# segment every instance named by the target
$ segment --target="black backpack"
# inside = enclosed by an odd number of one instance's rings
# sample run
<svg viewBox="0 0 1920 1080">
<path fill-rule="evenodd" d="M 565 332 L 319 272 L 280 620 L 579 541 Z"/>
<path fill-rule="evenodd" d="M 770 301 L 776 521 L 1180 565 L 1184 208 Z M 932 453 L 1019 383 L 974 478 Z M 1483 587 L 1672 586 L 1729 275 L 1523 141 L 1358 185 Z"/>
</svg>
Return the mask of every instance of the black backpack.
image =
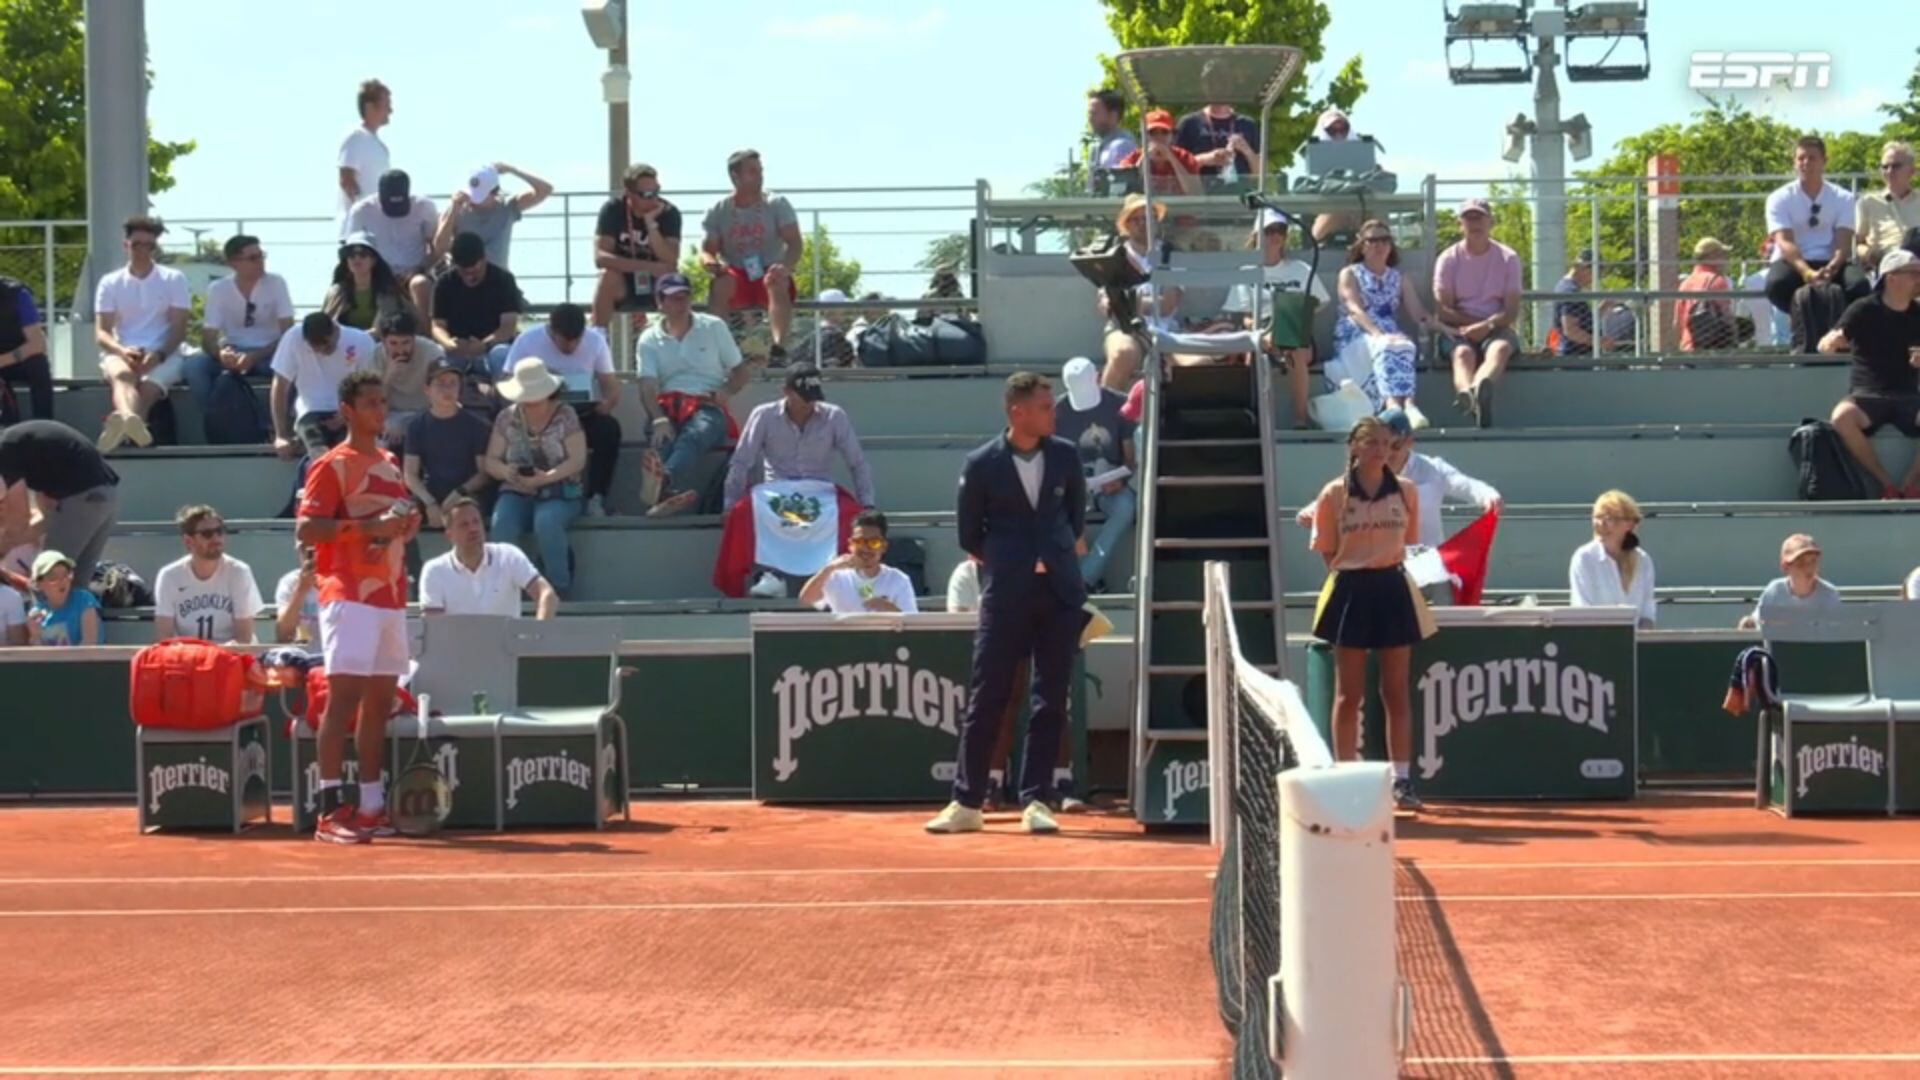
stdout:
<svg viewBox="0 0 1920 1080">
<path fill-rule="evenodd" d="M 1869 497 L 1870 491 L 1864 471 L 1843 444 L 1834 428 L 1823 420 L 1805 419 L 1789 438 L 1789 452 L 1798 469 L 1797 493 L 1800 499 L 1812 501 L 1855 500 Z"/>
<path fill-rule="evenodd" d="M 1689 308 L 1685 326 L 1696 351 L 1732 349 L 1738 342 L 1738 334 L 1734 316 L 1719 302 L 1708 300 L 1695 300 Z"/>
<path fill-rule="evenodd" d="M 243 376 L 223 370 L 213 381 L 207 400 L 200 402 L 205 442 L 211 445 L 258 445 L 271 441 L 272 423 L 268 405 L 261 401 L 253 385 Z"/>
<path fill-rule="evenodd" d="M 916 597 L 930 596 L 926 575 L 926 550 L 924 542 L 916 537 L 891 537 L 883 562 L 887 565 L 896 568 L 908 577 Z"/>
<path fill-rule="evenodd" d="M 103 608 L 114 609 L 141 608 L 154 606 L 155 596 L 149 584 L 130 567 L 123 563 L 103 561 L 94 566 L 89 586 L 99 600 Z"/>
</svg>

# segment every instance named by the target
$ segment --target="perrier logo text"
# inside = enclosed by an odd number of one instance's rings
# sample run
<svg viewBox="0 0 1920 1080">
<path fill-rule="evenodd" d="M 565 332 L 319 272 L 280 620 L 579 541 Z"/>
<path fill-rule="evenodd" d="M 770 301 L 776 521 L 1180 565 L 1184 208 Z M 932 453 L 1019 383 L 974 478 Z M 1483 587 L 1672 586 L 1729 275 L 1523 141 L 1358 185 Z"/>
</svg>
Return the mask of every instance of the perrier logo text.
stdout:
<svg viewBox="0 0 1920 1080">
<path fill-rule="evenodd" d="M 914 669 L 910 664 L 910 651 L 903 647 L 895 652 L 896 663 L 873 662 L 845 664 L 810 671 L 795 664 L 783 670 L 773 686 L 778 716 L 778 743 L 773 765 L 777 781 L 786 782 L 798 769 L 796 747 L 807 734 L 836 722 L 859 718 L 895 718 L 958 736 L 958 722 L 967 704 L 967 687 L 926 668 Z"/>
<path fill-rule="evenodd" d="M 155 765 L 149 771 L 148 779 L 149 795 L 149 812 L 158 812 L 163 797 L 173 791 L 186 788 L 199 788 L 227 795 L 231 790 L 231 775 L 228 770 L 211 764 L 203 757 L 196 762 L 176 765 Z"/>
<path fill-rule="evenodd" d="M 1419 765 L 1423 779 L 1436 776 L 1445 762 L 1438 744 L 1461 725 L 1506 715 L 1535 715 L 1558 719 L 1605 733 L 1618 708 L 1615 681 L 1571 663 L 1557 662 L 1558 646 L 1549 642 L 1542 648 L 1543 658 L 1503 659 L 1455 667 L 1441 660 L 1428 667 L 1418 681 L 1427 723 Z"/>
<path fill-rule="evenodd" d="M 1878 777 L 1884 776 L 1885 754 L 1871 747 L 1859 745 L 1857 736 L 1846 743 L 1831 743 L 1812 746 L 1802 745 L 1796 749 L 1796 761 L 1798 773 L 1797 792 L 1801 798 L 1809 794 L 1809 781 L 1815 776 L 1833 769 L 1846 769 Z"/>
<path fill-rule="evenodd" d="M 563 749 L 559 754 L 510 758 L 506 767 L 507 783 L 506 807 L 514 809 L 518 804 L 518 794 L 523 787 L 542 782 L 560 783 L 586 791 L 592 791 L 592 773 L 588 762 L 571 758 Z"/>
</svg>

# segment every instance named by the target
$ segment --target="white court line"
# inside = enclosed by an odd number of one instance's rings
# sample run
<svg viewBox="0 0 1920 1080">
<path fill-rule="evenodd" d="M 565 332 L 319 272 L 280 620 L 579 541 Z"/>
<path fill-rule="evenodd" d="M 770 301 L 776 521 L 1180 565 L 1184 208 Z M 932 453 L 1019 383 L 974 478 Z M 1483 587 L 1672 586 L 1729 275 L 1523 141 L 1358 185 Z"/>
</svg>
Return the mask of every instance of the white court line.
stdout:
<svg viewBox="0 0 1920 1080">
<path fill-rule="evenodd" d="M 877 910 L 900 909 L 1039 907 L 1069 907 L 1073 908 L 1191 906 L 1211 904 L 1211 898 L 1051 898 L 900 899 L 870 900 L 552 904 L 270 906 L 205 908 L 53 909 L 0 910 L 0 919 L 59 918 L 187 917 L 261 915 L 299 915 L 519 913 L 708 912 L 804 910 Z"/>
<path fill-rule="evenodd" d="M 1769 868 L 1920 867 L 1920 858 L 1904 859 L 1730 859 L 1522 862 L 1489 862 L 1467 863 L 1431 862 L 1413 857 L 1402 857 L 1399 861 L 1423 872 L 1464 870 L 1477 871 L 1497 871 L 1613 869 L 1718 868 L 1759 867 Z"/>
<path fill-rule="evenodd" d="M 111 877 L 0 877 L 0 887 L 180 884 L 365 883 L 448 883 L 531 880 L 637 880 L 651 878 L 759 879 L 789 877 L 960 876 L 999 874 L 1194 874 L 1215 872 L 1215 864 L 1184 866 L 1021 866 L 776 869 L 664 869 L 617 871 L 461 872 L 423 873 L 127 876 Z"/>
<path fill-rule="evenodd" d="M 1603 1055 L 1520 1055 L 1473 1057 L 1414 1057 L 1406 1059 L 1406 1064 L 1423 1066 L 1508 1064 L 1517 1065 L 1700 1064 L 1795 1064 L 1840 1063 L 1859 1064 L 1920 1062 L 1920 1052 L 1891 1052 L 1886 1053 L 1658 1053 Z"/>
<path fill-rule="evenodd" d="M 666 1072 L 709 1071 L 795 1072 L 869 1070 L 994 1070 L 1017 1069 L 1104 1070 L 1128 1069 L 1211 1068 L 1228 1063 L 1217 1058 L 1078 1059 L 958 1059 L 740 1060 L 682 1061 L 677 1060 L 477 1062 L 227 1064 L 223 1065 L 23 1066 L 0 1066 L 0 1075 L 187 1075 L 289 1073 L 401 1074 L 419 1072 L 536 1072 L 571 1071 Z"/>
<path fill-rule="evenodd" d="M 1436 894 L 1431 897 L 1417 894 L 1401 894 L 1396 897 L 1398 902 L 1412 904 L 1434 901 L 1445 903 L 1576 903 L 1665 902 L 1745 900 L 1865 899 L 1907 900 L 1920 898 L 1920 891 L 1814 891 L 1570 894 Z"/>
</svg>

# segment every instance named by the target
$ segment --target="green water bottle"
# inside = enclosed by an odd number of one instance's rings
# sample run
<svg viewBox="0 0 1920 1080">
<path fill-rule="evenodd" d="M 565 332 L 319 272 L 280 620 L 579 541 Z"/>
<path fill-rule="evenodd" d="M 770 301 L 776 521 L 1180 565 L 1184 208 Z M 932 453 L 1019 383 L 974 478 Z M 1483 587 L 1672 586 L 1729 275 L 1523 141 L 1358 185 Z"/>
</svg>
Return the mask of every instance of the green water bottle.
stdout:
<svg viewBox="0 0 1920 1080">
<path fill-rule="evenodd" d="M 474 715 L 481 716 L 488 715 L 488 698 L 486 692 L 475 692 L 472 696 L 472 710 Z"/>
</svg>

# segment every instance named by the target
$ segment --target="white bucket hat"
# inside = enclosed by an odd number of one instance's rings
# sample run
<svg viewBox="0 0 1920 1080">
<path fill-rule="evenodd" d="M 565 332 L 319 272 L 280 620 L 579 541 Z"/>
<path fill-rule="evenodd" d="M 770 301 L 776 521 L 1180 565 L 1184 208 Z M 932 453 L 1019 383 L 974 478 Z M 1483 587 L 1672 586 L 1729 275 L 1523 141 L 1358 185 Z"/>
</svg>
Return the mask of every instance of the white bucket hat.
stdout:
<svg viewBox="0 0 1920 1080">
<path fill-rule="evenodd" d="M 515 364 L 510 377 L 498 383 L 497 388 L 502 397 L 511 402 L 518 403 L 543 400 L 551 397 L 562 389 L 563 382 L 553 374 L 542 360 L 536 357 L 526 357 Z"/>
</svg>

